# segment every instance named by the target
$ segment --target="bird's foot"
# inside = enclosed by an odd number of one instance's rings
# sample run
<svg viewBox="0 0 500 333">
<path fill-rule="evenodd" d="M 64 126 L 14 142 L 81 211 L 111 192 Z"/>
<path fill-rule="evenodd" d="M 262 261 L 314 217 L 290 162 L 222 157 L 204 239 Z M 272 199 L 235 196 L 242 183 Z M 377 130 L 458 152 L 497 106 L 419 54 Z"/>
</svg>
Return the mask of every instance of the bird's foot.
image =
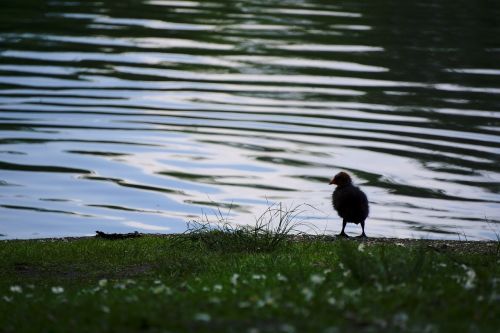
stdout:
<svg viewBox="0 0 500 333">
<path fill-rule="evenodd" d="M 365 233 L 362 233 L 362 234 L 356 237 L 357 238 L 361 239 L 365 239 L 368 238 Z"/>
<path fill-rule="evenodd" d="M 344 232 L 340 232 L 342 233 L 336 235 L 337 237 L 348 238 L 350 237 Z"/>
</svg>

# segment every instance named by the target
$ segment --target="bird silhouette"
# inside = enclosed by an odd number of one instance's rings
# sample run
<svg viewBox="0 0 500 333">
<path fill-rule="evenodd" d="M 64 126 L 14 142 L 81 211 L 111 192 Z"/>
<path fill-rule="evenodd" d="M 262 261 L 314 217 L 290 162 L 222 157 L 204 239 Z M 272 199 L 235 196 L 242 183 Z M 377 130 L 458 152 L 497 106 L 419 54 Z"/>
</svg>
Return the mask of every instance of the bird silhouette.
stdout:
<svg viewBox="0 0 500 333">
<path fill-rule="evenodd" d="M 345 232 L 345 227 L 348 222 L 350 223 L 361 224 L 362 230 L 362 234 L 358 237 L 366 237 L 365 230 L 365 221 L 369 213 L 368 199 L 364 192 L 357 187 L 353 185 L 351 177 L 345 172 L 339 172 L 329 183 L 337 186 L 332 195 L 332 203 L 333 207 L 337 212 L 339 216 L 343 219 L 342 232 L 337 236 L 348 237 L 348 236 Z"/>
</svg>

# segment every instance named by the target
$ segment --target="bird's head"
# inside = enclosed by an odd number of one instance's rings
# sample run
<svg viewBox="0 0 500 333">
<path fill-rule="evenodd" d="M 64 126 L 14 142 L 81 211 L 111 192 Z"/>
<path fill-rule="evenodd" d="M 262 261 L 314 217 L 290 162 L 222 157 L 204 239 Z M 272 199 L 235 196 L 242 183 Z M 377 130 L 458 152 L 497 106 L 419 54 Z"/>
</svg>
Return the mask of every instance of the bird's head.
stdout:
<svg viewBox="0 0 500 333">
<path fill-rule="evenodd" d="M 352 183 L 351 177 L 345 172 L 342 171 L 335 175 L 333 179 L 331 180 L 329 184 L 331 185 L 332 184 L 339 186 L 343 186 Z"/>
</svg>

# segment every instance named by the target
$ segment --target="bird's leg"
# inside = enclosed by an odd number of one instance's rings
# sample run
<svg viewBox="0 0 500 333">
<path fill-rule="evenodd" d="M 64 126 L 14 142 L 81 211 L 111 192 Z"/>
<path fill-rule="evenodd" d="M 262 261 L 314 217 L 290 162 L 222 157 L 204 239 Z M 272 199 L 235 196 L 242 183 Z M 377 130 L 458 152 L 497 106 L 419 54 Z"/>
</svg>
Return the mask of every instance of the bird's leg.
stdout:
<svg viewBox="0 0 500 333">
<path fill-rule="evenodd" d="M 360 223 L 362 228 L 362 234 L 359 236 L 357 237 L 362 238 L 367 238 L 367 237 L 364 230 L 365 225 L 365 221 L 361 221 Z"/>
<path fill-rule="evenodd" d="M 344 218 L 343 220 L 343 224 L 341 233 L 336 236 L 345 237 L 349 237 L 345 232 L 345 230 L 344 232 L 347 222 Z"/>
</svg>

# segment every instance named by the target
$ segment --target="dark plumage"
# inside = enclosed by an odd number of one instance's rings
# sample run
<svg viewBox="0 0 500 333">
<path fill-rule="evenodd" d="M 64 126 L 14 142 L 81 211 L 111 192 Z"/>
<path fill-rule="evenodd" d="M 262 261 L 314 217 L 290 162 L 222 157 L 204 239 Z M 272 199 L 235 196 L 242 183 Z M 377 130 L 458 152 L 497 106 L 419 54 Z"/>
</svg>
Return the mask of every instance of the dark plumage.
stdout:
<svg viewBox="0 0 500 333">
<path fill-rule="evenodd" d="M 364 232 L 365 221 L 369 213 L 369 208 L 367 196 L 357 187 L 352 184 L 351 177 L 345 172 L 340 172 L 331 180 L 330 184 L 338 185 L 332 195 L 332 203 L 339 216 L 343 218 L 342 232 L 338 235 L 348 237 L 344 230 L 347 223 L 349 222 L 357 224 L 361 224 L 362 229 L 362 233 L 360 237 L 366 237 L 365 230 Z"/>
</svg>

